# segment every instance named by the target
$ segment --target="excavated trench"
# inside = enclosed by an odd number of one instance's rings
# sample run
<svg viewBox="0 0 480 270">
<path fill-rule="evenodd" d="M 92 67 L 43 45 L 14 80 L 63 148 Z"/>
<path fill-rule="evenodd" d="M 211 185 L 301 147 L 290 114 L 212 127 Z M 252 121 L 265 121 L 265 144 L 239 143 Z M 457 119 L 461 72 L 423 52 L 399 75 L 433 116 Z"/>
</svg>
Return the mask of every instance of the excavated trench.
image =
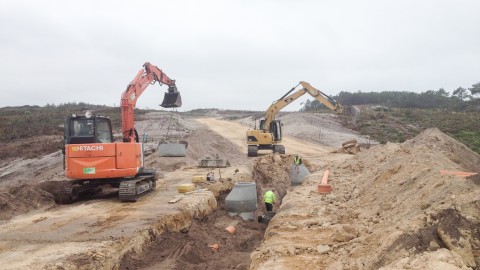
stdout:
<svg viewBox="0 0 480 270">
<path fill-rule="evenodd" d="M 191 225 L 179 232 L 168 231 L 154 238 L 139 252 L 132 251 L 126 254 L 120 264 L 120 269 L 248 269 L 250 265 L 250 255 L 262 242 L 267 225 L 256 220 L 247 221 L 238 216 L 231 217 L 225 209 L 225 199 L 230 191 L 224 191 L 217 196 L 217 209 L 202 218 L 192 220 Z M 289 171 L 290 156 L 269 155 L 254 160 L 252 178 L 256 182 L 257 188 L 258 206 L 257 215 L 263 215 L 264 209 L 260 194 L 273 187 L 276 189 L 279 196 L 277 207 L 290 184 Z M 225 229 L 229 226 L 234 226 L 237 230 L 232 234 Z M 218 250 L 210 247 L 218 244 Z"/>
<path fill-rule="evenodd" d="M 139 253 L 130 252 L 123 259 L 120 265 L 120 269 L 248 269 L 250 264 L 250 253 L 261 243 L 266 226 L 265 224 L 254 221 L 246 221 L 237 216 L 233 217 L 229 216 L 224 207 L 224 201 L 229 192 L 225 192 L 220 195 L 218 199 L 218 208 L 210 214 L 200 219 L 193 220 L 190 226 L 179 232 L 165 232 L 151 242 Z M 229 233 L 226 228 L 233 225 L 236 229 L 234 234 Z M 216 250 L 209 247 L 216 244 L 220 247 Z"/>
</svg>

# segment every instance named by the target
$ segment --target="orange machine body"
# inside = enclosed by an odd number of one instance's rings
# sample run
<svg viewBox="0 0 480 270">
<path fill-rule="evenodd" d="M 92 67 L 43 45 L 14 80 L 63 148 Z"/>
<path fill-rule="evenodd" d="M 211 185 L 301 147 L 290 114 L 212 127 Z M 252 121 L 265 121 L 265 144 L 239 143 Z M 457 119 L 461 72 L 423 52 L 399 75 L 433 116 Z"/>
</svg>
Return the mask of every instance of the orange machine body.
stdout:
<svg viewBox="0 0 480 270">
<path fill-rule="evenodd" d="M 66 164 L 65 172 L 67 177 L 71 179 L 88 179 L 109 178 L 134 177 L 138 172 L 144 163 L 143 156 L 143 147 L 141 143 L 95 143 L 93 144 L 69 144 L 65 146 L 66 155 L 65 166 Z"/>
</svg>

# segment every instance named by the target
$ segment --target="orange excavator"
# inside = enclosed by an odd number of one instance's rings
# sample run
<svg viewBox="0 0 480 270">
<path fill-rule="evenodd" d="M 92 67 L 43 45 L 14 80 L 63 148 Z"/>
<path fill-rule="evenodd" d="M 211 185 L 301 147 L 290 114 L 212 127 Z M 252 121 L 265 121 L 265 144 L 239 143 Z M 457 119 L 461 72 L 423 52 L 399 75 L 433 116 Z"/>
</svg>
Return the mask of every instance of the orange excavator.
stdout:
<svg viewBox="0 0 480 270">
<path fill-rule="evenodd" d="M 174 80 L 170 79 L 163 71 L 147 62 L 124 91 L 121 96 L 122 130 L 123 138 L 122 142 L 115 142 L 113 137 L 111 121 L 108 117 L 98 116 L 88 111 L 83 115 L 72 114 L 66 118 L 64 125 L 64 167 L 66 176 L 69 180 L 63 181 L 55 187 L 54 196 L 57 203 L 70 203 L 76 200 L 81 193 L 98 190 L 100 186 L 109 185 L 119 189 L 119 197 L 121 201 L 136 201 L 138 197 L 155 188 L 157 179 L 155 170 L 144 168 L 143 144 L 139 142 L 139 136 L 134 127 L 134 108 L 139 97 L 150 84 L 158 83 L 167 85 L 168 89 L 160 106 L 167 108 L 181 107 L 182 101 Z"/>
</svg>

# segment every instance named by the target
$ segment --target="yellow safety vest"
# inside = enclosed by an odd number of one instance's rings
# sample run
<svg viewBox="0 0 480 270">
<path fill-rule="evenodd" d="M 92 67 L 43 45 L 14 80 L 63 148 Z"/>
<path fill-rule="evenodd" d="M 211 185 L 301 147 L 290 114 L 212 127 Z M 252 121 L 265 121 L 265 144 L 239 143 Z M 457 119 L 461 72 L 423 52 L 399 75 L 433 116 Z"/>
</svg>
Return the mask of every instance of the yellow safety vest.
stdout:
<svg viewBox="0 0 480 270">
<path fill-rule="evenodd" d="M 300 165 L 301 163 L 301 157 L 294 157 L 294 162 L 296 165 Z"/>
<path fill-rule="evenodd" d="M 264 195 L 264 202 L 267 203 L 273 204 L 274 203 L 276 199 L 276 195 L 271 191 L 267 191 Z"/>
</svg>

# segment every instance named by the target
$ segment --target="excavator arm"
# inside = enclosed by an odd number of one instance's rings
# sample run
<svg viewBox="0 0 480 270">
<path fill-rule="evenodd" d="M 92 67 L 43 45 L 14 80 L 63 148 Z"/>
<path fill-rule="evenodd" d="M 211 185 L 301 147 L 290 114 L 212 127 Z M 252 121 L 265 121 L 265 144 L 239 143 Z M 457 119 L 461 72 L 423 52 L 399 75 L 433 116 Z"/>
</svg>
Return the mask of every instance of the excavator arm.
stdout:
<svg viewBox="0 0 480 270">
<path fill-rule="evenodd" d="M 282 97 L 276 101 L 267 109 L 265 119 L 265 125 L 263 129 L 264 132 L 270 132 L 270 125 L 273 119 L 274 120 L 277 113 L 279 111 L 306 93 L 310 94 L 313 97 L 333 111 L 339 113 L 343 113 L 343 106 L 342 106 L 332 98 L 327 95 L 319 90 L 310 85 L 309 83 L 301 81 L 297 86 L 294 87 Z M 298 85 L 303 85 L 301 86 L 303 87 L 292 94 L 289 93 L 293 92 Z"/>
<path fill-rule="evenodd" d="M 181 99 L 174 80 L 170 79 L 162 70 L 148 62 L 143 65 L 144 68 L 139 71 L 131 83 L 128 85 L 126 90 L 122 94 L 121 99 L 122 121 L 123 142 L 133 142 L 138 139 L 138 135 L 135 135 L 134 122 L 134 110 L 137 100 L 149 85 L 158 82 L 161 84 L 165 84 L 169 87 L 161 106 L 166 108 L 179 107 L 181 106 Z"/>
</svg>

